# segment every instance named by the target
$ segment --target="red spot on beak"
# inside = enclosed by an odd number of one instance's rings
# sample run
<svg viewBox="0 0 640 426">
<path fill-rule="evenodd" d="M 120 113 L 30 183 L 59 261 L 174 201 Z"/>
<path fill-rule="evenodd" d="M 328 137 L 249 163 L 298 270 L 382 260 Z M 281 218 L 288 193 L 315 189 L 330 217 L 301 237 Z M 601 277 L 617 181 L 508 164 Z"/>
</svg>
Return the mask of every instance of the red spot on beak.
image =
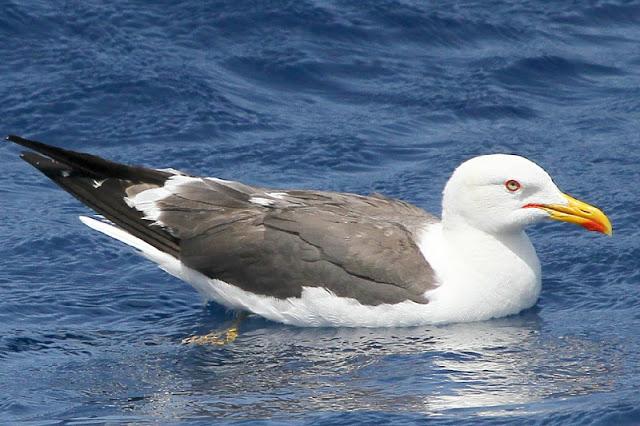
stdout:
<svg viewBox="0 0 640 426">
<path fill-rule="evenodd" d="M 580 225 L 590 231 L 594 231 L 598 232 L 605 233 L 605 227 L 601 224 L 593 221 L 589 221 L 582 224 Z"/>
</svg>

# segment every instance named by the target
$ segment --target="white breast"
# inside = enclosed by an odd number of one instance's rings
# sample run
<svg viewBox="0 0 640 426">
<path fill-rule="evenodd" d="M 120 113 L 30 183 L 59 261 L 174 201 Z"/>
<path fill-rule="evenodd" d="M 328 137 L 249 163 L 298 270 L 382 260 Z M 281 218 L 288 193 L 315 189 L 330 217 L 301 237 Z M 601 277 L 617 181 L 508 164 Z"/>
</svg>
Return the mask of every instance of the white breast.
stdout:
<svg viewBox="0 0 640 426">
<path fill-rule="evenodd" d="M 517 313 L 534 305 L 539 297 L 541 285 L 539 260 L 530 241 L 524 232 L 495 236 L 471 229 L 460 229 L 455 233 L 443 231 L 442 224 L 435 224 L 428 227 L 422 236 L 419 245 L 425 257 L 435 270 L 441 285 L 427 294 L 434 322 L 457 322 L 485 320 Z"/>
</svg>

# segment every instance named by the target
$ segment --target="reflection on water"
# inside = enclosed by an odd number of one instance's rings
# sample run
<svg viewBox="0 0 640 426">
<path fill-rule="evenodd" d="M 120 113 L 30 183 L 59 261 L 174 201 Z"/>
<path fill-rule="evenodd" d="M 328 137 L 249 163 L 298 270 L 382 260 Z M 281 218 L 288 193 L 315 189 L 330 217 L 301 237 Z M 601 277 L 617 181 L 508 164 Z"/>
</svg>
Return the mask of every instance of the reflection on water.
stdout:
<svg viewBox="0 0 640 426">
<path fill-rule="evenodd" d="M 127 401 L 131 410 L 151 417 L 180 418 L 202 415 L 223 415 L 234 418 L 252 418 L 325 411 L 362 410 L 443 414 L 449 410 L 474 408 L 473 413 L 490 416 L 523 414 L 522 409 L 535 410 L 535 403 L 552 397 L 558 399 L 613 389 L 623 363 L 611 356 L 601 343 L 577 337 L 563 338 L 545 335 L 539 318 L 534 312 L 523 316 L 479 323 L 395 329 L 304 329 L 277 325 L 255 318 L 248 319 L 238 341 L 226 347 L 177 347 L 171 358 L 140 374 L 147 377 L 138 378 L 157 391 L 135 401 Z M 140 365 L 155 365 L 147 359 Z"/>
<path fill-rule="evenodd" d="M 244 2 L 224 1 L 136 2 L 92 0 L 61 8 L 54 2 L 4 2 L 0 19 L 0 118 L 1 136 L 13 132 L 120 161 L 179 169 L 277 188 L 311 188 L 395 196 L 437 213 L 447 174 L 463 160 L 480 153 L 511 152 L 531 157 L 549 170 L 562 188 L 595 202 L 610 213 L 616 228 L 615 238 L 603 239 L 574 227 L 546 224 L 529 229 L 544 268 L 544 288 L 537 313 L 477 324 L 385 330 L 353 329 L 298 329 L 251 318 L 237 341 L 228 347 L 184 347 L 178 342 L 195 332 L 208 332 L 226 319 L 220 306 L 202 309 L 195 293 L 110 239 L 85 229 L 74 217 L 88 212 L 21 161 L 14 146 L 0 149 L 0 424 L 37 423 L 171 423 L 171 419 L 253 419 L 264 417 L 322 423 L 335 412 L 339 421 L 356 424 L 441 418 L 453 424 L 503 416 L 514 423 L 607 424 L 639 424 L 640 350 L 639 186 L 640 80 L 638 52 L 640 4 L 616 0 L 601 2 L 425 2 L 415 1 L 359 2 Z"/>
</svg>

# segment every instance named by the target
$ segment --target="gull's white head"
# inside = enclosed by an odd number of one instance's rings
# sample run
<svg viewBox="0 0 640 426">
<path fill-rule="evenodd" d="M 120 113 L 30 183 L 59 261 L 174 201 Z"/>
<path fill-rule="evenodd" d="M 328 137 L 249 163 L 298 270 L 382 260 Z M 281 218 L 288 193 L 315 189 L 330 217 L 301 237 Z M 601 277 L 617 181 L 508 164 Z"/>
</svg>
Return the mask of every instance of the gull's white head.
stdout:
<svg viewBox="0 0 640 426">
<path fill-rule="evenodd" d="M 611 225 L 607 217 L 598 209 L 562 193 L 545 170 L 526 158 L 514 155 L 495 154 L 476 157 L 461 164 L 455 171 L 446 185 L 443 194 L 443 205 L 442 222 L 445 229 L 462 225 L 470 226 L 488 233 L 495 234 L 522 230 L 527 225 L 547 218 L 579 224 L 590 230 L 611 234 Z"/>
</svg>

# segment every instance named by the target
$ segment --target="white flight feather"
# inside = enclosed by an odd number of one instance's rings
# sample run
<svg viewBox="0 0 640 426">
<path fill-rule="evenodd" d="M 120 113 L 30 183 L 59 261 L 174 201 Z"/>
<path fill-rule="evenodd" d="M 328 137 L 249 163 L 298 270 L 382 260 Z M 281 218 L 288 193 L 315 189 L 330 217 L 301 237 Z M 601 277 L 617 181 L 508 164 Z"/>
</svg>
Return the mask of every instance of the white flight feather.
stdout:
<svg viewBox="0 0 640 426">
<path fill-rule="evenodd" d="M 157 205 L 157 202 L 178 192 L 178 187 L 189 182 L 196 181 L 200 179 L 182 175 L 174 175 L 169 178 L 162 187 L 148 189 L 140 192 L 132 197 L 124 197 L 125 203 L 130 207 L 141 211 L 145 214 L 144 219 L 152 221 L 160 225 L 163 225 L 159 219 L 161 212 Z"/>
</svg>

